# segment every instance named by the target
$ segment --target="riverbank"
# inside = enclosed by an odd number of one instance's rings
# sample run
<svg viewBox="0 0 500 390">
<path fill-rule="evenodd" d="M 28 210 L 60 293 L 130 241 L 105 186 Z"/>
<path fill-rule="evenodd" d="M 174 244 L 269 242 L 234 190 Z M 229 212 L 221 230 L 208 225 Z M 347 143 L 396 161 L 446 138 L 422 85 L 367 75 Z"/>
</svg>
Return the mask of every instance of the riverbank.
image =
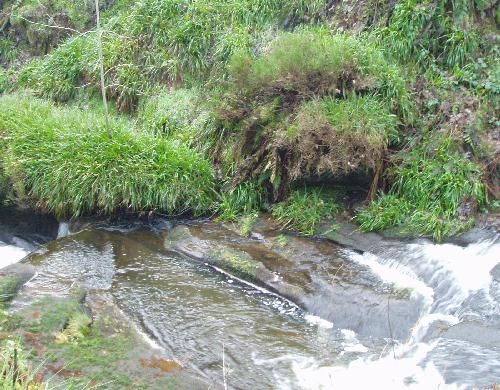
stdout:
<svg viewBox="0 0 500 390">
<path fill-rule="evenodd" d="M 202 4 L 171 5 L 153 0 L 130 4 L 122 0 L 103 5 L 103 35 L 100 41 L 93 30 L 95 11 L 81 5 L 82 18 L 75 18 L 75 4 L 44 2 L 37 4 L 2 3 L 0 42 L 1 60 L 0 197 L 27 203 L 63 217 L 134 211 L 170 215 L 218 216 L 222 220 L 252 219 L 257 212 L 271 212 L 282 225 L 312 236 L 319 221 L 346 210 L 363 231 L 393 230 L 406 235 L 432 237 L 436 242 L 470 229 L 478 213 L 498 212 L 498 81 L 495 72 L 497 17 L 490 2 L 440 1 L 438 5 L 401 0 L 372 14 L 369 0 L 352 7 L 319 2 L 272 1 L 262 8 L 243 2 L 230 11 L 222 0 L 208 0 Z M 50 28 L 42 35 L 29 20 L 49 25 L 51 12 L 64 24 L 63 35 Z M 104 50 L 105 88 L 108 110 L 101 104 L 98 45 Z"/>
<path fill-rule="evenodd" d="M 204 147 L 192 145 L 178 139 L 147 134 L 131 121 L 117 116 L 108 122 L 99 112 L 90 113 L 76 107 L 63 108 L 25 93 L 0 97 L 0 113 L 2 194 L 12 202 L 37 209 L 63 219 L 89 215 L 151 214 L 172 216 L 183 215 L 217 217 L 221 221 L 238 222 L 243 230 L 248 229 L 262 211 L 271 213 L 284 229 L 291 229 L 307 236 L 318 234 L 318 228 L 330 219 L 330 229 L 335 229 L 335 220 L 353 220 L 364 231 L 389 230 L 400 236 L 430 236 L 439 241 L 470 229 L 478 212 L 496 214 L 496 201 L 488 203 L 479 165 L 461 158 L 451 149 L 454 141 L 449 138 L 440 141 L 440 157 L 420 159 L 415 155 L 399 166 L 400 180 L 396 191 L 367 205 L 367 176 L 357 172 L 351 178 L 331 179 L 308 184 L 296 177 L 296 184 L 288 183 L 282 190 L 289 194 L 283 201 L 266 191 L 267 184 L 250 179 L 231 187 L 226 178 L 218 177 L 216 164 Z M 422 185 L 419 195 L 414 190 L 414 179 Z M 438 165 L 446 167 L 445 171 L 438 173 L 433 169 Z M 426 168 L 419 172 L 414 161 Z"/>
</svg>

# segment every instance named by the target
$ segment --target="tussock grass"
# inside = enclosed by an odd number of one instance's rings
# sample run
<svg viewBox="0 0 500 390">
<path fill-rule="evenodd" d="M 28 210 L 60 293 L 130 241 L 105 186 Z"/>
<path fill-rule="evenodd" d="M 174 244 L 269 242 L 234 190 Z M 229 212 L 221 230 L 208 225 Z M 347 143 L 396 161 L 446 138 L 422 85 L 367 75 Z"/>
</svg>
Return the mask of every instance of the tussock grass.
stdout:
<svg viewBox="0 0 500 390">
<path fill-rule="evenodd" d="M 453 139 L 447 135 L 441 138 L 433 137 L 410 152 L 401 152 L 399 156 L 401 161 L 388 173 L 393 184 L 388 194 L 382 194 L 364 210 L 358 214 L 357 219 L 364 231 L 380 230 L 395 227 L 403 232 L 416 235 L 431 236 L 438 241 L 446 237 L 457 233 L 469 227 L 473 223 L 472 216 L 476 210 L 486 204 L 486 195 L 485 188 L 481 181 L 482 170 L 478 165 L 464 158 Z"/>
<path fill-rule="evenodd" d="M 303 235 L 310 236 L 315 235 L 317 224 L 335 216 L 339 210 L 339 206 L 331 196 L 323 190 L 315 188 L 305 189 L 293 191 L 286 200 L 273 206 L 272 211 L 272 215 L 281 225 L 282 229 L 293 229 Z"/>
<path fill-rule="evenodd" d="M 219 112 L 223 132 L 233 134 L 233 144 L 221 135 L 222 142 L 232 148 L 235 163 L 233 184 L 258 179 L 272 189 L 272 201 L 282 201 L 295 180 L 304 180 L 324 174 L 343 175 L 359 170 L 376 169 L 388 145 L 398 138 L 398 123 L 412 123 L 412 107 L 406 84 L 398 67 L 385 60 L 382 52 L 368 41 L 345 34 L 333 35 L 323 29 L 309 29 L 280 35 L 260 56 L 236 55 L 231 62 L 231 77 L 226 98 L 222 100 L 225 105 Z"/>
<path fill-rule="evenodd" d="M 37 374 L 41 367 L 34 367 L 29 363 L 27 354 L 19 340 L 8 340 L 1 343 L 0 348 L 0 389 L 5 390 L 29 389 L 36 390 L 42 390 L 54 387 L 36 380 Z"/>
<path fill-rule="evenodd" d="M 224 221 L 235 221 L 241 215 L 247 216 L 252 215 L 260 211 L 265 201 L 264 189 L 256 182 L 248 181 L 231 188 L 227 191 L 223 191 L 221 195 L 221 199 L 219 207 L 219 220 Z"/>
<path fill-rule="evenodd" d="M 172 140 L 176 140 L 182 143 L 193 147 L 198 150 L 203 151 L 207 149 L 207 136 L 213 132 L 214 122 L 213 116 L 200 89 L 194 87 L 189 89 L 185 88 L 174 90 L 162 90 L 155 94 L 142 100 L 139 107 L 138 114 L 138 123 L 143 129 L 145 133 L 165 137 Z"/>
<path fill-rule="evenodd" d="M 326 172 L 336 175 L 343 175 L 361 169 L 375 169 L 380 162 L 389 144 L 398 140 L 397 117 L 389 111 L 386 104 L 371 96 L 359 96 L 353 95 L 345 99 L 326 98 L 309 102 L 301 107 L 293 124 L 287 128 L 287 137 L 292 143 L 294 150 L 291 167 L 292 177 L 296 178 L 308 175 L 320 175 Z"/>
<path fill-rule="evenodd" d="M 354 91 L 362 92 L 371 91 L 390 102 L 395 110 L 399 111 L 405 119 L 409 119 L 411 115 L 411 105 L 404 79 L 396 66 L 386 61 L 382 52 L 371 41 L 345 34 L 332 34 L 324 29 L 308 29 L 292 33 L 284 33 L 274 40 L 263 54 L 255 59 L 246 54 L 236 54 L 230 62 L 230 73 L 234 94 L 244 94 L 244 103 L 248 100 L 263 100 L 280 95 L 291 104 L 298 100 L 305 100 L 319 96 L 344 96 Z"/>
<path fill-rule="evenodd" d="M 37 205 L 59 216 L 72 217 L 97 211 L 108 214 L 121 210 L 139 211 L 144 210 L 154 210 L 171 214 L 190 212 L 200 214 L 210 209 L 214 200 L 212 171 L 209 163 L 188 147 L 160 138 L 134 133 L 127 121 L 115 119 L 110 121 L 113 138 L 107 139 L 104 116 L 72 108 L 58 108 L 48 102 L 20 95 L 0 97 L 0 131 L 6 135 L 4 141 L 7 146 L 4 163 L 6 173 L 14 183 L 18 196 L 24 195 L 37 202 Z"/>
<path fill-rule="evenodd" d="M 435 2 L 415 0 L 404 0 L 397 2 L 387 27 L 381 29 L 383 43 L 394 55 L 403 61 L 413 61 L 423 66 L 428 66 L 434 62 L 450 69 L 464 65 L 479 46 L 479 36 L 472 25 L 471 21 L 478 17 L 486 9 L 492 7 L 484 2 L 476 2 L 465 0 L 440 0 Z"/>
</svg>

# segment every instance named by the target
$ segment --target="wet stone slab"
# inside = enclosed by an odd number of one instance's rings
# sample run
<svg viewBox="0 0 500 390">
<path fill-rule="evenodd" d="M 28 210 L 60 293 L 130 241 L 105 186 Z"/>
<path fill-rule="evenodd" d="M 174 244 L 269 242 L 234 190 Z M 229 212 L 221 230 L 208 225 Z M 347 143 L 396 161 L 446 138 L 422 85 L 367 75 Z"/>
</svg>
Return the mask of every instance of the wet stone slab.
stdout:
<svg viewBox="0 0 500 390">
<path fill-rule="evenodd" d="M 197 261 L 206 262 L 250 281 L 256 283 L 289 299 L 311 313 L 334 323 L 336 327 L 350 329 L 361 335 L 382 338 L 407 339 L 413 326 L 419 318 L 422 302 L 409 291 L 398 289 L 388 283 L 384 283 L 366 267 L 353 261 L 345 249 L 326 240 L 313 240 L 295 236 L 282 234 L 272 225 L 260 220 L 255 233 L 246 238 L 237 233 L 237 229 L 209 222 L 176 226 L 166 234 L 165 243 L 166 248 L 183 254 Z"/>
</svg>

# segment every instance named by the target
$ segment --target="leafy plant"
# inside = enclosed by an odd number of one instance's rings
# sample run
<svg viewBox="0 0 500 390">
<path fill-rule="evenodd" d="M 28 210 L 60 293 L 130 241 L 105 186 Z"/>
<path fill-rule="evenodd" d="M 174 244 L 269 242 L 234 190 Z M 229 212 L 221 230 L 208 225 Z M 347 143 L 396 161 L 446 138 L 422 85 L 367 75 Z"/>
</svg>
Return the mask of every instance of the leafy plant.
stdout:
<svg viewBox="0 0 500 390">
<path fill-rule="evenodd" d="M 252 231 L 253 227 L 256 222 L 258 218 L 259 214 L 257 211 L 244 215 L 240 217 L 238 223 L 239 227 L 239 231 L 242 236 L 248 236 Z"/>
<path fill-rule="evenodd" d="M 57 334 L 55 342 L 59 344 L 70 343 L 76 343 L 90 334 L 90 327 L 92 320 L 87 314 L 81 311 L 76 311 L 71 315 L 65 328 L 61 332 Z"/>
</svg>

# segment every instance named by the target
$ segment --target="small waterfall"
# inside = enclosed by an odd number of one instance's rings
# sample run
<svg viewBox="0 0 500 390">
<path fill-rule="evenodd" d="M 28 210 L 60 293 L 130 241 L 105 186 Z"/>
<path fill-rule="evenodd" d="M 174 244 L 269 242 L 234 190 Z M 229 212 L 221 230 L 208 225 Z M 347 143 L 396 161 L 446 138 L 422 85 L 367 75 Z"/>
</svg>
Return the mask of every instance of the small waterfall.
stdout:
<svg viewBox="0 0 500 390">
<path fill-rule="evenodd" d="M 62 238 L 67 236 L 70 234 L 69 227 L 69 223 L 65 222 L 60 222 L 59 225 L 58 229 L 57 238 Z"/>
<path fill-rule="evenodd" d="M 350 259 L 370 268 L 381 280 L 402 288 L 407 288 L 423 298 L 424 304 L 419 321 L 415 324 L 410 337 L 406 342 L 387 349 L 382 356 L 364 356 L 345 366 L 321 367 L 314 361 L 297 360 L 293 366 L 298 382 L 304 384 L 304 388 L 317 389 L 324 388 L 347 389 L 369 388 L 398 389 L 459 389 L 480 388 L 497 383 L 500 378 L 500 348 L 493 347 L 486 350 L 468 341 L 449 340 L 440 336 L 441 332 L 454 325 L 475 321 L 486 328 L 490 326 L 500 328 L 500 293 L 500 282 L 493 278 L 492 271 L 500 262 L 500 234 L 493 238 L 462 247 L 451 244 L 435 244 L 424 241 L 392 248 L 382 255 L 376 256 L 370 253 L 359 254 L 346 249 Z M 473 358 L 477 356 L 490 356 L 488 360 Z M 307 386 L 315 381 L 320 383 Z"/>
<path fill-rule="evenodd" d="M 17 262 L 23 258 L 28 254 L 27 250 L 20 247 L 15 246 L 6 244 L 0 241 L 0 268 L 3 268 L 9 265 Z"/>
</svg>

